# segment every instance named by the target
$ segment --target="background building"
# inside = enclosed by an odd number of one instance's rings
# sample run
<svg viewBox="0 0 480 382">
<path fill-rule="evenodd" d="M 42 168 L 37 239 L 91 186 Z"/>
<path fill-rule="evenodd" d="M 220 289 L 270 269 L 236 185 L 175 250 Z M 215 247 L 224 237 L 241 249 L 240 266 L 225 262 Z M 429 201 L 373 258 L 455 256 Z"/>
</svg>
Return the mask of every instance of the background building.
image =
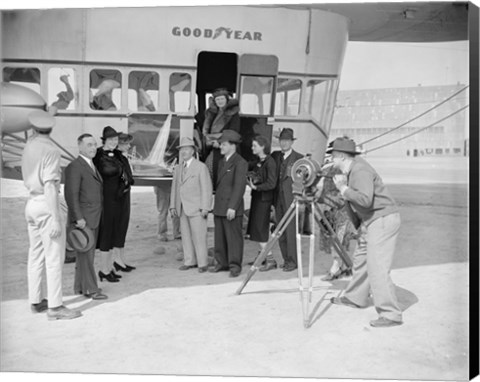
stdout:
<svg viewBox="0 0 480 382">
<path fill-rule="evenodd" d="M 459 156 L 468 155 L 468 108 L 455 114 L 452 114 L 468 104 L 468 92 L 466 85 L 458 83 L 457 85 L 437 86 L 420 86 L 414 87 L 339 91 L 332 126 L 330 137 L 346 135 L 355 140 L 369 156 L 423 156 L 454 155 Z M 395 128 L 392 132 L 371 140 Z M 413 119 L 422 114 L 421 118 Z M 398 142 L 388 145 L 390 143 L 398 140 Z"/>
</svg>

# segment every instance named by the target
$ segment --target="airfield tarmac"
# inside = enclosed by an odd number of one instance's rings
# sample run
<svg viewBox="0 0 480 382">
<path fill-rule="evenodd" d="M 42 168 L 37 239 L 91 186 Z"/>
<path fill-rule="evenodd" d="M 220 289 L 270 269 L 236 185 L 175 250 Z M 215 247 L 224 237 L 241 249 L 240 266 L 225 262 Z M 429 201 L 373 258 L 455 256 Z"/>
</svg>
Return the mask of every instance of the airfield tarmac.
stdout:
<svg viewBox="0 0 480 382">
<path fill-rule="evenodd" d="M 373 329 L 368 323 L 377 316 L 373 307 L 357 310 L 331 305 L 328 300 L 342 292 L 349 279 L 326 282 L 319 281 L 330 265 L 330 257 L 321 253 L 316 255 L 313 299 L 311 305 L 310 328 L 304 329 L 296 272 L 286 273 L 279 270 L 255 274 L 240 297 L 234 294 L 248 271 L 247 264 L 238 279 L 229 279 L 227 273 L 199 274 L 196 270 L 181 272 L 175 256 L 181 245 L 181 241 L 172 241 L 162 245 L 156 238 L 157 221 L 154 191 L 148 188 L 136 189 L 132 195 L 132 213 L 126 247 L 130 261 L 138 269 L 124 276 L 118 284 L 99 283 L 110 299 L 96 302 L 73 294 L 74 263 L 64 266 L 64 292 L 66 306 L 81 309 L 83 317 L 70 321 L 51 322 L 43 315 L 31 315 L 28 302 L 26 270 L 28 241 L 23 213 L 25 198 L 21 184 L 2 180 L 2 282 L 1 323 L 1 371 L 95 373 L 326 378 L 468 380 L 469 313 L 468 234 L 468 158 L 412 158 L 392 159 L 366 158 L 378 169 L 400 206 L 402 224 L 392 275 L 404 312 L 404 325 L 395 328 Z M 257 251 L 256 243 L 245 241 L 244 264 L 253 259 Z M 166 249 L 165 255 L 155 254 L 161 245 Z M 277 246 L 274 253 L 277 260 L 282 259 Z M 213 245 L 213 234 L 210 228 L 209 242 Z M 305 274 L 308 258 L 303 256 Z M 306 242 L 302 251 L 308 251 Z"/>
</svg>

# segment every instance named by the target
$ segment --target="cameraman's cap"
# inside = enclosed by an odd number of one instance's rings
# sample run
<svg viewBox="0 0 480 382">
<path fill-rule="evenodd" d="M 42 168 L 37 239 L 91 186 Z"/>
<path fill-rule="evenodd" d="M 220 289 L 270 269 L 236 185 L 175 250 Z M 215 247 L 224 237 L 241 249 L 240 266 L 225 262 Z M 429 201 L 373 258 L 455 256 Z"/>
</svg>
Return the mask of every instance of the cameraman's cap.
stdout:
<svg viewBox="0 0 480 382">
<path fill-rule="evenodd" d="M 327 148 L 326 153 L 330 153 L 334 151 L 344 152 L 356 155 L 362 153 L 356 149 L 356 145 L 354 141 L 351 139 L 343 137 L 341 137 L 334 140 L 332 146 Z"/>
<path fill-rule="evenodd" d="M 224 130 L 221 137 L 218 140 L 219 143 L 226 142 L 224 141 L 229 141 L 230 143 L 234 143 L 236 144 L 241 142 L 241 136 L 236 131 L 232 130 Z"/>
<path fill-rule="evenodd" d="M 279 140 L 296 140 L 296 138 L 294 138 L 294 133 L 292 129 L 290 128 L 283 128 L 279 136 Z"/>
<path fill-rule="evenodd" d="M 29 122 L 35 130 L 40 131 L 48 131 L 52 129 L 55 124 L 55 118 L 47 112 L 42 110 L 37 110 L 30 113 L 28 117 Z"/>
</svg>

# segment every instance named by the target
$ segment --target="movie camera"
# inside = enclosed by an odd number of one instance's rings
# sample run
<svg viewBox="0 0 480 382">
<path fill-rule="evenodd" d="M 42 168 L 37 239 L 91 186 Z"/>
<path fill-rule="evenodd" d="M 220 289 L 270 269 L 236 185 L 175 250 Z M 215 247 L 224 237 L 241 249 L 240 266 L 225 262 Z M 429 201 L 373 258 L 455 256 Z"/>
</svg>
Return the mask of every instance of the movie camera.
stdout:
<svg viewBox="0 0 480 382">
<path fill-rule="evenodd" d="M 330 177 L 322 171 L 321 165 L 308 154 L 307 156 L 296 161 L 293 165 L 291 171 L 291 175 L 293 182 L 292 190 L 294 195 L 303 199 L 309 200 L 312 198 L 316 199 L 317 189 L 317 185 L 322 177 Z"/>
<path fill-rule="evenodd" d="M 323 172 L 320 164 L 308 155 L 296 161 L 292 166 L 290 173 L 293 181 L 292 190 L 294 196 L 294 200 L 280 221 L 272 234 L 272 236 L 255 260 L 242 284 L 236 292 L 237 295 L 241 294 L 245 286 L 261 265 L 268 254 L 290 223 L 295 217 L 296 227 L 297 263 L 300 296 L 302 307 L 304 323 L 305 328 L 310 327 L 309 306 L 312 298 L 313 288 L 314 253 L 315 231 L 314 223 L 315 221 L 320 229 L 327 230 L 331 235 L 334 248 L 346 265 L 350 268 L 352 267 L 352 262 L 337 236 L 332 226 L 326 218 L 318 200 L 320 192 L 317 188 L 317 184 L 321 181 L 322 177 L 332 177 Z M 308 298 L 305 305 L 303 279 L 302 248 L 302 237 L 300 220 L 305 218 L 304 214 L 306 210 L 311 211 L 309 215 L 311 231 L 309 235 L 302 235 L 309 237 Z"/>
</svg>

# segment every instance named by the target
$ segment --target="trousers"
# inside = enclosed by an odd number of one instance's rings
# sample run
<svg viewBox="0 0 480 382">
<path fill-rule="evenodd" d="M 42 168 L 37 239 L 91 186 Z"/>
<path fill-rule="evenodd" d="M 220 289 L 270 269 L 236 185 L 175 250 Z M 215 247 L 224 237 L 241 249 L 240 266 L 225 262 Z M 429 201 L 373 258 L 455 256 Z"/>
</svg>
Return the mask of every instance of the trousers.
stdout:
<svg viewBox="0 0 480 382">
<path fill-rule="evenodd" d="M 25 216 L 27 223 L 28 234 L 29 238 L 28 268 L 28 285 L 29 303 L 34 304 L 38 303 L 46 296 L 48 300 L 48 308 L 54 308 L 63 305 L 62 276 L 63 265 L 65 260 L 66 226 L 66 216 L 61 214 L 61 224 L 62 230 L 60 235 L 55 238 L 50 238 L 49 231 L 53 219 L 46 201 L 43 195 L 28 199 L 25 209 Z M 46 277 L 46 294 L 44 288 L 44 273 Z"/>
<path fill-rule="evenodd" d="M 171 184 L 161 184 L 163 185 L 153 187 L 156 195 L 156 202 L 158 213 L 158 234 L 162 236 L 167 234 L 168 229 L 167 226 L 167 221 L 170 203 Z M 172 221 L 173 235 L 175 239 L 181 235 L 180 228 L 180 221 L 179 217 L 172 217 Z"/>
<path fill-rule="evenodd" d="M 292 264 L 297 266 L 297 258 L 296 235 L 296 227 L 295 216 L 290 222 L 279 239 L 279 245 L 284 262 L 284 264 Z M 279 202 L 275 209 L 276 214 L 276 218 L 277 222 L 280 222 L 290 206 L 285 206 L 283 202 Z"/>
<path fill-rule="evenodd" d="M 198 265 L 200 267 L 204 267 L 208 265 L 207 227 L 207 219 L 200 216 L 187 217 L 182 208 L 180 219 L 180 223 L 182 235 L 182 243 L 184 255 L 184 265 Z"/>
<path fill-rule="evenodd" d="M 74 289 L 75 294 L 90 294 L 95 293 L 99 291 L 94 265 L 95 251 L 95 245 L 89 251 L 82 253 L 76 253 L 76 264 L 75 268 Z M 99 229 L 98 228 L 92 230 L 96 241 L 98 237 L 98 233 Z"/>
<path fill-rule="evenodd" d="M 231 270 L 241 270 L 242 268 L 244 242 L 242 228 L 243 216 L 236 216 L 233 220 L 229 221 L 226 217 L 220 216 L 214 216 L 214 228 L 215 258 L 218 264 L 224 268 L 228 268 Z"/>
<path fill-rule="evenodd" d="M 379 218 L 375 220 L 366 227 L 363 223 L 360 228 L 360 234 L 357 247 L 353 255 L 353 276 L 345 291 L 345 297 L 356 304 L 363 307 L 368 305 L 370 294 L 371 294 L 378 315 L 396 321 L 402 321 L 402 314 L 396 294 L 395 287 L 390 276 L 390 272 L 401 222 L 399 213 L 394 213 Z"/>
</svg>

